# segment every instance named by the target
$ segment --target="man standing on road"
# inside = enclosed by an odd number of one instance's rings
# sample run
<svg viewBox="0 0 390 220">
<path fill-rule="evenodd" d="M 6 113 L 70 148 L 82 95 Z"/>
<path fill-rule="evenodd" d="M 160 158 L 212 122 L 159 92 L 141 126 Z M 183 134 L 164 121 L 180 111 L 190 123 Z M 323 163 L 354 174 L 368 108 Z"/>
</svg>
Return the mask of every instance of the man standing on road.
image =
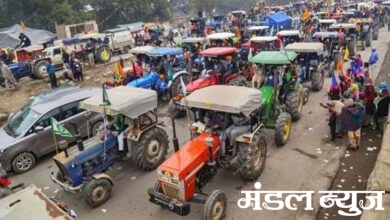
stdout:
<svg viewBox="0 0 390 220">
<path fill-rule="evenodd" d="M 48 73 L 51 86 L 52 90 L 53 89 L 57 88 L 57 79 L 55 73 L 55 69 L 53 64 L 50 58 L 49 57 L 46 65 L 47 74 Z"/>
<path fill-rule="evenodd" d="M 372 51 L 368 61 L 370 68 L 370 75 L 374 78 L 376 77 L 376 73 L 377 63 L 379 58 L 378 54 L 376 50 L 376 48 L 372 47 L 371 51 Z"/>
</svg>

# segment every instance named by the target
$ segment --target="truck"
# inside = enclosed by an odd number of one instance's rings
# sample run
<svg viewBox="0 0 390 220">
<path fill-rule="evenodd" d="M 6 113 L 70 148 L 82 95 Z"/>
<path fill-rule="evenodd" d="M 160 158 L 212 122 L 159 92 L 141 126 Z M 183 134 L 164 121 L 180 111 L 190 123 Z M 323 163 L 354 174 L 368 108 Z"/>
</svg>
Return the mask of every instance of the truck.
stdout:
<svg viewBox="0 0 390 220">
<path fill-rule="evenodd" d="M 131 34 L 129 28 L 116 28 L 114 29 L 109 29 L 104 31 L 108 40 L 110 49 L 111 49 L 113 53 L 129 52 L 127 51 L 134 47 Z"/>
</svg>

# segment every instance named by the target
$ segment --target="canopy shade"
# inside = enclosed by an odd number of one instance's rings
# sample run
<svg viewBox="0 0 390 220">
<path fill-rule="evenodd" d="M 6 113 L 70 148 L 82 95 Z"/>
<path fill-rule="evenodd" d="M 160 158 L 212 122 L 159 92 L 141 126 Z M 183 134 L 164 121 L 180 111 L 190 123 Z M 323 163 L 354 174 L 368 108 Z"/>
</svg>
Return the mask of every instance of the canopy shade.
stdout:
<svg viewBox="0 0 390 220">
<path fill-rule="evenodd" d="M 129 118 L 136 118 L 141 115 L 157 108 L 157 93 L 153 90 L 131 87 L 121 86 L 106 90 L 108 98 L 111 104 L 111 105 L 104 107 L 103 102 L 103 96 L 102 92 L 99 93 L 85 100 L 80 103 L 80 108 L 95 112 L 102 113 L 109 115 L 115 115 L 120 114 L 124 115 Z"/>
<path fill-rule="evenodd" d="M 6 47 L 15 48 L 20 42 L 19 38 L 20 33 L 24 33 L 31 41 L 31 45 L 38 44 L 44 44 L 49 42 L 53 40 L 57 37 L 55 34 L 45 30 L 38 29 L 26 28 L 25 30 L 20 27 L 20 25 L 16 24 L 12 26 L 7 28 L 0 29 L 0 48 L 8 48 Z"/>
<path fill-rule="evenodd" d="M 254 57 L 252 58 L 251 62 L 256 63 L 268 65 L 283 65 L 291 63 L 297 56 L 297 53 L 289 51 L 262 51 Z"/>
</svg>

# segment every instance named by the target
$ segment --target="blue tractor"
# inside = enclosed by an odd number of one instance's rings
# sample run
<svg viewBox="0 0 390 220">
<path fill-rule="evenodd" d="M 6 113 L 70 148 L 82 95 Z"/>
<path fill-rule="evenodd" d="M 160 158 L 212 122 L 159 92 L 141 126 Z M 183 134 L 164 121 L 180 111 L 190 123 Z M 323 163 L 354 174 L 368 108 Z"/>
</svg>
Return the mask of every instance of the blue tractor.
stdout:
<svg viewBox="0 0 390 220">
<path fill-rule="evenodd" d="M 169 100 L 170 98 L 182 93 L 181 85 L 181 79 L 185 85 L 189 83 L 191 79 L 190 75 L 186 69 L 186 63 L 184 59 L 183 48 L 157 48 L 146 52 L 148 66 L 147 70 L 142 77 L 134 80 L 127 84 L 128 87 L 135 87 L 140 88 L 151 89 L 155 90 L 160 98 Z"/>
<path fill-rule="evenodd" d="M 103 95 L 102 93 L 96 95 L 80 103 L 80 108 L 85 109 L 90 112 L 94 112 L 104 114 L 106 118 L 111 118 L 111 122 L 116 121 L 120 118 L 124 120 L 127 127 L 123 132 L 123 137 L 115 131 L 110 131 L 106 128 L 102 129 L 98 134 L 84 143 L 80 136 L 76 134 L 77 145 L 66 150 L 67 144 L 65 141 L 59 143 L 59 148 L 63 151 L 52 157 L 58 168 L 57 173 L 52 172 L 50 177 L 54 183 L 58 185 L 67 192 L 76 193 L 82 193 L 84 199 L 87 204 L 92 207 L 96 207 L 104 203 L 110 198 L 113 184 L 112 178 L 104 172 L 114 165 L 118 154 L 119 141 L 123 141 L 124 148 L 122 152 L 129 153 L 132 161 L 135 165 L 146 171 L 151 171 L 161 164 L 165 159 L 167 153 L 169 142 L 167 132 L 161 127 L 156 113 L 157 103 L 157 96 L 155 91 L 137 88 L 132 88 L 123 86 L 119 86 L 105 91 L 110 102 L 110 106 L 105 106 L 102 99 Z"/>
</svg>

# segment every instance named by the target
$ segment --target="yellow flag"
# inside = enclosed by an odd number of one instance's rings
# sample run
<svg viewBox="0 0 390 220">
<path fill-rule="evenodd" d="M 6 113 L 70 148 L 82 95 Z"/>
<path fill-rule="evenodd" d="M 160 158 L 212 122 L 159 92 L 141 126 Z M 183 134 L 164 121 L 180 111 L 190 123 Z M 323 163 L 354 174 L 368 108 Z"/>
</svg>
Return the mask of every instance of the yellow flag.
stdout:
<svg viewBox="0 0 390 220">
<path fill-rule="evenodd" d="M 349 54 L 350 55 L 348 47 L 347 47 L 344 53 L 344 59 L 346 62 L 349 58 Z"/>
<path fill-rule="evenodd" d="M 301 17 L 301 21 L 305 21 L 310 18 L 310 13 L 308 9 L 305 9 L 305 11 L 302 15 Z"/>
<path fill-rule="evenodd" d="M 20 27 L 24 30 L 28 29 L 27 28 L 24 22 L 22 21 L 20 21 Z"/>
</svg>

